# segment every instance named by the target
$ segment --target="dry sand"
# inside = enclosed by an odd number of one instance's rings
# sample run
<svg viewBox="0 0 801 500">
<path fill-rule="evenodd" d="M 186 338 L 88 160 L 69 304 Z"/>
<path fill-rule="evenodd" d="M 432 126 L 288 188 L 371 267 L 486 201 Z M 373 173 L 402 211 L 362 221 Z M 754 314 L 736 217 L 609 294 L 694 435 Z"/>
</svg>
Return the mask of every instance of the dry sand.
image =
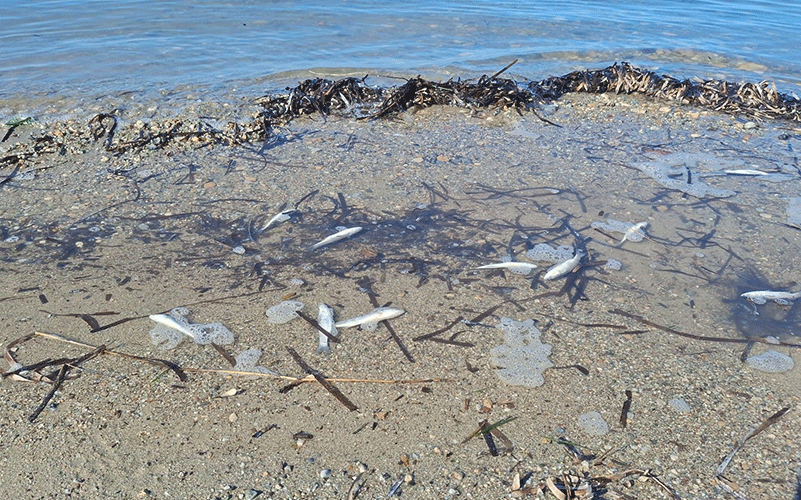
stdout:
<svg viewBox="0 0 801 500">
<path fill-rule="evenodd" d="M 172 351 L 160 351 L 149 341 L 150 315 L 186 305 L 194 322 L 222 322 L 237 338 L 227 352 L 262 349 L 261 366 L 288 376 L 306 376 L 287 351 L 288 346 L 326 377 L 412 381 L 408 383 L 339 382 L 335 384 L 358 409 L 351 412 L 316 382 L 285 389 L 286 381 L 190 371 L 186 382 L 158 367 L 107 354 L 88 361 L 64 383 L 34 423 L 28 420 L 49 390 L 49 384 L 3 380 L 0 481 L 13 498 L 344 498 L 496 498 L 535 495 L 545 480 L 569 471 L 592 480 L 598 498 L 671 498 L 671 493 L 643 473 L 648 470 L 680 498 L 722 498 L 725 494 L 713 476 L 723 459 L 745 435 L 783 407 L 791 411 L 743 445 L 724 472 L 733 489 L 752 500 L 793 498 L 799 488 L 801 428 L 799 368 L 776 374 L 756 371 L 739 360 L 745 347 L 736 320 L 759 336 L 801 334 L 795 304 L 755 318 L 737 292 L 750 282 L 796 290 L 801 258 L 798 227 L 788 226 L 787 199 L 799 193 L 799 130 L 788 123 L 761 123 L 635 96 L 567 96 L 541 111 L 561 129 L 527 115 L 433 108 L 378 121 L 315 117 L 293 121 L 267 145 L 209 146 L 178 142 L 113 157 L 98 143 L 58 137 L 70 128 L 85 128 L 92 112 L 77 122 L 20 127 L 3 146 L 4 155 L 30 147 L 32 137 L 51 134 L 64 145 L 25 160 L 16 176 L 0 185 L 2 345 L 24 335 L 44 331 L 139 356 L 167 359 L 185 368 L 231 369 L 216 350 L 186 340 Z M 379 301 L 408 311 L 390 323 L 415 360 L 410 363 L 382 325 L 375 332 L 346 329 L 328 357 L 316 353 L 317 332 L 300 318 L 283 325 L 268 324 L 264 310 L 292 293 L 315 318 L 318 302 L 331 305 L 340 319 L 369 312 L 371 289 Z M 474 268 L 501 260 L 510 250 L 523 262 L 527 244 L 573 245 L 576 239 L 563 223 L 588 240 L 587 287 L 575 305 L 558 292 L 564 282 Z M 489 351 L 503 342 L 500 317 L 535 320 L 553 351 L 543 386 L 532 388 L 501 383 Z M 723 199 L 700 198 L 662 187 L 634 166 L 675 160 L 689 167 L 695 181 L 738 193 Z M 20 363 L 84 354 L 89 350 L 39 336 L 12 349 Z M 617 245 L 622 234 L 597 232 L 589 224 L 607 219 L 649 223 L 647 239 Z M 493 457 L 481 436 L 463 442 L 486 419 L 490 424 L 510 418 L 500 429 L 514 447 Z M 458 322 L 440 338 L 457 333 L 458 346 L 414 338 L 501 305 L 475 326 Z M 307 247 L 344 225 L 366 227 L 358 236 L 312 253 Z M 732 343 L 689 339 L 611 311 L 615 308 L 691 335 L 736 339 Z M 579 415 L 598 411 L 611 428 L 605 435 L 590 435 L 579 424 Z M 782 171 L 784 180 L 720 175 L 720 167 Z M 275 213 L 302 200 L 293 219 L 259 231 Z M 796 348 L 756 343 L 752 355 L 772 348 L 801 362 Z M 105 325 L 124 318 L 139 318 L 93 333 L 82 313 Z M 557 438 L 572 442 L 587 457 L 577 460 Z M 632 396 L 625 429 L 620 421 L 627 390 Z M 595 265 L 611 258 L 623 263 L 619 272 Z M 135 134 L 138 116 L 125 116 L 127 134 Z M 524 485 L 514 492 L 517 473 Z"/>
</svg>

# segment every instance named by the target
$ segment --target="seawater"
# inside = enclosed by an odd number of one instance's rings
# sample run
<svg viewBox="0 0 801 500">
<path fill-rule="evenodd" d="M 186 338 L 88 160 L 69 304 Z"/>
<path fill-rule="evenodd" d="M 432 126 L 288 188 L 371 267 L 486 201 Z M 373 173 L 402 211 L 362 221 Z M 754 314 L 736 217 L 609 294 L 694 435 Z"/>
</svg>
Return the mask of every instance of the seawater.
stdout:
<svg viewBox="0 0 801 500">
<path fill-rule="evenodd" d="M 331 1 L 313 0 L 307 2 L 230 0 L 115 1 L 41 0 L 7 3 L 0 14 L 0 99 L 7 101 L 2 113 L 24 113 L 24 103 L 135 92 L 146 98 L 200 87 L 209 97 L 234 92 L 257 93 L 312 76 L 381 75 L 467 78 L 492 73 L 517 58 L 519 62 L 507 73 L 516 78 L 540 79 L 577 70 L 601 68 L 623 59 L 641 67 L 680 78 L 717 78 L 739 81 L 775 80 L 780 91 L 801 93 L 801 38 L 797 36 L 801 13 L 792 2 L 763 1 L 656 1 L 482 2 L 475 0 L 451 2 L 411 0 L 404 2 Z"/>
</svg>

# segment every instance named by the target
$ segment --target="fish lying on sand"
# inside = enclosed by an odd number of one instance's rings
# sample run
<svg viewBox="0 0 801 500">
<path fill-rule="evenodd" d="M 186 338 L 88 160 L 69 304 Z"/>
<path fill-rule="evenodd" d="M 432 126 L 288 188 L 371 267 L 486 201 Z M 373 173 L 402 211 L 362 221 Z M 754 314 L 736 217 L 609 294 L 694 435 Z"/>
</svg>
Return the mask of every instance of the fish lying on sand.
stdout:
<svg viewBox="0 0 801 500">
<path fill-rule="evenodd" d="M 295 209 L 287 209 L 280 212 L 274 216 L 261 228 L 260 233 L 265 231 L 274 224 L 277 223 L 283 222 L 291 218 L 292 214 L 293 214 L 299 211 Z"/>
<path fill-rule="evenodd" d="M 764 305 L 769 299 L 781 305 L 789 305 L 794 301 L 801 298 L 801 291 L 793 293 L 794 292 L 776 291 L 764 290 L 766 291 L 752 291 L 741 294 L 742 297 L 758 305 Z"/>
<path fill-rule="evenodd" d="M 378 307 L 369 313 L 364 315 L 337 322 L 334 326 L 338 328 L 348 328 L 352 327 L 377 324 L 378 322 L 391 319 L 399 316 L 405 313 L 406 310 L 388 307 Z"/>
<path fill-rule="evenodd" d="M 554 266 L 548 270 L 546 274 L 543 276 L 543 280 L 553 280 L 566 275 L 575 269 L 586 255 L 586 251 L 576 247 L 575 255 L 570 259 Z"/>
<path fill-rule="evenodd" d="M 173 316 L 165 314 L 155 314 L 149 315 L 149 319 L 185 334 L 191 338 L 196 339 L 196 333 L 185 325 L 175 319 Z"/>
<path fill-rule="evenodd" d="M 325 304 L 321 303 L 318 309 L 318 316 L 317 320 L 320 327 L 335 336 L 338 334 L 337 329 L 334 323 L 334 313 L 332 308 Z M 316 352 L 326 354 L 330 353 L 329 338 L 321 332 L 319 332 L 319 344 Z"/>
<path fill-rule="evenodd" d="M 309 250 L 314 250 L 334 243 L 350 237 L 362 231 L 363 227 L 357 226 L 355 227 L 348 228 L 338 231 L 338 232 L 327 237 L 311 246 Z"/>
<path fill-rule="evenodd" d="M 480 270 L 487 269 L 504 269 L 519 274 L 527 274 L 539 267 L 535 264 L 524 262 L 518 262 L 510 261 L 508 262 L 502 262 L 480 266 L 476 268 Z"/>
<path fill-rule="evenodd" d="M 648 222 L 640 222 L 633 225 L 628 229 L 626 231 L 623 237 L 618 245 L 623 244 L 626 240 L 633 241 L 637 242 L 642 240 L 645 236 L 644 229 L 648 226 Z"/>
</svg>

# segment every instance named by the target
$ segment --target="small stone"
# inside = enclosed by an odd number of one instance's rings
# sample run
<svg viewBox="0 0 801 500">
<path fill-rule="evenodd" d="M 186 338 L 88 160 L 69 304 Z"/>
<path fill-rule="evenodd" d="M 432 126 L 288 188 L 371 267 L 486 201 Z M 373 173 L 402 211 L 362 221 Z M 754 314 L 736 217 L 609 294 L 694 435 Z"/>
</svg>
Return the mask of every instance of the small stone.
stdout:
<svg viewBox="0 0 801 500">
<path fill-rule="evenodd" d="M 237 421 L 237 417 L 235 413 L 232 413 L 228 418 L 229 422 L 233 423 Z"/>
<path fill-rule="evenodd" d="M 213 181 L 209 181 L 203 184 L 203 188 L 208 189 L 216 187 L 216 183 Z"/>
</svg>

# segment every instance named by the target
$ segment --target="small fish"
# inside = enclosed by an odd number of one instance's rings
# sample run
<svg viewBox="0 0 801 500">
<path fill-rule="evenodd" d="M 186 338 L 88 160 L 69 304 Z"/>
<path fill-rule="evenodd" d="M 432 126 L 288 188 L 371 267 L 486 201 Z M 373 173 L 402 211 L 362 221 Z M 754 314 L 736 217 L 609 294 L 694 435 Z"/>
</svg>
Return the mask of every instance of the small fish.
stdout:
<svg viewBox="0 0 801 500">
<path fill-rule="evenodd" d="M 363 227 L 357 226 L 356 227 L 348 228 L 342 230 L 325 238 L 319 242 L 311 246 L 309 250 L 314 250 L 324 246 L 329 245 L 354 235 L 362 231 Z"/>
<path fill-rule="evenodd" d="M 325 304 L 321 303 L 318 309 L 318 318 L 317 320 L 320 327 L 332 334 L 336 336 L 338 332 L 334 323 L 334 313 L 333 309 Z M 329 340 L 327 336 L 321 332 L 319 332 L 319 345 L 316 351 L 318 353 L 326 354 L 330 353 Z"/>
<path fill-rule="evenodd" d="M 792 292 L 776 291 L 752 291 L 741 294 L 742 297 L 758 305 L 764 305 L 769 299 L 781 305 L 788 305 L 801 297 L 801 291 L 793 293 Z"/>
<path fill-rule="evenodd" d="M 178 321 L 172 316 L 165 314 L 155 314 L 153 315 L 149 315 L 150 319 L 167 327 L 178 331 L 196 340 L 196 333 L 189 328 L 184 324 Z"/>
<path fill-rule="evenodd" d="M 725 174 L 729 175 L 740 176 L 765 176 L 771 173 L 753 169 L 735 169 L 733 170 L 724 170 Z"/>
<path fill-rule="evenodd" d="M 274 216 L 264 225 L 260 231 L 261 232 L 265 231 L 274 224 L 282 222 L 290 219 L 292 214 L 293 214 L 299 211 L 295 209 L 287 209 L 280 212 Z"/>
<path fill-rule="evenodd" d="M 511 261 L 509 262 L 504 262 L 480 266 L 475 269 L 502 269 L 509 270 L 514 273 L 521 274 L 527 274 L 538 267 L 537 265 L 525 262 L 515 262 Z"/>
<path fill-rule="evenodd" d="M 553 280 L 566 275 L 574 270 L 578 266 L 582 259 L 586 256 L 586 252 L 584 250 L 577 248 L 574 256 L 570 259 L 554 266 L 548 270 L 546 274 L 543 276 L 543 280 Z"/>
<path fill-rule="evenodd" d="M 391 319 L 399 316 L 405 313 L 405 310 L 388 307 L 379 307 L 365 315 L 352 318 L 339 322 L 335 323 L 335 327 L 340 328 L 347 328 L 371 324 L 375 324 L 381 321 Z"/>
<path fill-rule="evenodd" d="M 636 242 L 641 241 L 645 236 L 644 229 L 648 226 L 648 222 L 641 222 L 631 226 L 625 233 L 619 244 L 619 245 L 623 243 L 627 240 Z"/>
</svg>

